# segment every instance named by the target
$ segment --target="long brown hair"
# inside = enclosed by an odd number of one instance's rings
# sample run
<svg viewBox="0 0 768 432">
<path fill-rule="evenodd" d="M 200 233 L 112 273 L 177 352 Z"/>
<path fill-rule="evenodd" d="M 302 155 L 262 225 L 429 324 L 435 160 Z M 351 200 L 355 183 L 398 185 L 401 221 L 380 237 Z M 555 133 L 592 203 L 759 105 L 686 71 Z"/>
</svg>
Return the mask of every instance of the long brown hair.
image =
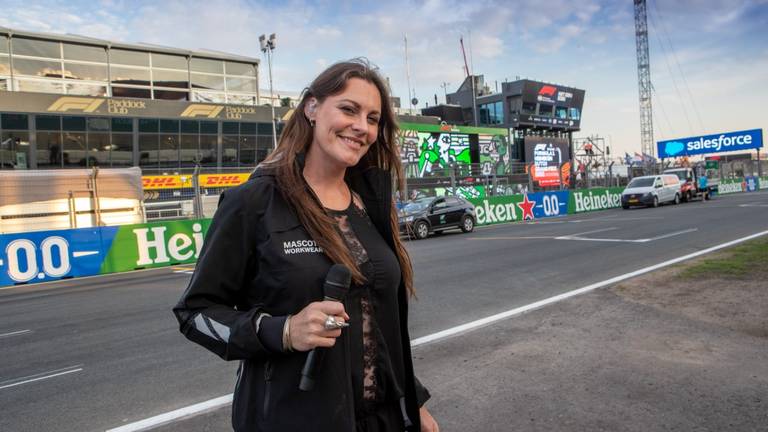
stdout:
<svg viewBox="0 0 768 432">
<path fill-rule="evenodd" d="M 304 92 L 299 103 L 284 128 L 277 147 L 259 166 L 275 170 L 277 181 L 285 198 L 294 209 L 309 234 L 333 262 L 349 267 L 355 282 L 362 283 L 365 279 L 338 231 L 335 227 L 335 222 L 326 212 L 305 181 L 297 160 L 298 155 L 307 152 L 313 140 L 313 128 L 304 112 L 308 99 L 315 98 L 320 104 L 328 97 L 344 92 L 349 78 L 360 78 L 376 86 L 381 98 L 381 112 L 377 139 L 359 163 L 358 167 L 376 167 L 390 172 L 395 182 L 396 190 L 403 190 L 404 180 L 397 138 L 398 128 L 387 85 L 377 71 L 367 60 L 359 58 L 334 64 L 319 74 Z M 409 256 L 398 234 L 398 218 L 395 206 L 391 204 L 390 225 L 396 254 L 401 267 L 402 277 L 409 295 L 415 295 L 413 284 L 413 272 Z"/>
</svg>

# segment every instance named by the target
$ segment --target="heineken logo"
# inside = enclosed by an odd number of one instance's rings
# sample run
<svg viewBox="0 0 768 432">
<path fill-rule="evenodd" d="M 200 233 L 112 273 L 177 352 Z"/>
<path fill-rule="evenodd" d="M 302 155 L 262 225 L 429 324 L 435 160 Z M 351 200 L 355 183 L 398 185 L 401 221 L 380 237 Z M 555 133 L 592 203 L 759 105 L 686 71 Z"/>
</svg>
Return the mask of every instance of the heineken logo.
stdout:
<svg viewBox="0 0 768 432">
<path fill-rule="evenodd" d="M 480 205 L 476 206 L 475 210 L 477 218 L 477 223 L 480 225 L 516 221 L 518 218 L 515 208 L 516 207 L 515 203 L 506 203 L 492 204 L 485 198 Z"/>
<path fill-rule="evenodd" d="M 166 239 L 167 226 L 160 226 L 149 228 L 140 228 L 132 230 L 136 238 L 138 253 L 138 259 L 135 266 L 170 263 L 171 261 L 180 262 L 198 258 L 203 245 L 204 237 L 201 224 L 196 223 L 192 225 L 192 233 L 177 232 Z"/>
<path fill-rule="evenodd" d="M 593 193 L 593 191 L 583 192 L 573 192 L 575 208 L 576 213 L 589 211 L 606 209 L 620 207 L 621 203 L 621 193 L 613 193 L 609 190 L 604 190 L 603 192 Z"/>
<path fill-rule="evenodd" d="M 722 194 L 735 193 L 743 192 L 743 182 L 733 182 L 731 183 L 721 183 L 718 187 L 718 193 Z"/>
</svg>

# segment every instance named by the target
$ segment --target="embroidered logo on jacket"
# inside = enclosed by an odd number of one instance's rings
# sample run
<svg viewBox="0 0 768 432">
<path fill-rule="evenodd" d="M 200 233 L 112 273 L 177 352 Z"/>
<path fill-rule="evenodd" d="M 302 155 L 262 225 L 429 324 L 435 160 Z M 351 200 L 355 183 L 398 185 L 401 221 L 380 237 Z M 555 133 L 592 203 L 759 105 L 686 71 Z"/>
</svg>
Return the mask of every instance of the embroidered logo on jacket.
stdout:
<svg viewBox="0 0 768 432">
<path fill-rule="evenodd" d="M 317 245 L 314 240 L 296 240 L 294 241 L 284 241 L 283 244 L 284 250 L 284 254 L 287 255 L 307 253 L 323 253 L 323 249 Z"/>
</svg>

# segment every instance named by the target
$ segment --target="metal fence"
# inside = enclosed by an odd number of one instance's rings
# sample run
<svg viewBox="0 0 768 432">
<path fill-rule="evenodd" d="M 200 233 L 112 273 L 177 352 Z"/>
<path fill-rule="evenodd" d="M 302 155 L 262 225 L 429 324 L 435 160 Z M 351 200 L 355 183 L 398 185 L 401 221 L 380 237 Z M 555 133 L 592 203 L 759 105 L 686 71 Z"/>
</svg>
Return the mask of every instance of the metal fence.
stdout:
<svg viewBox="0 0 768 432">
<path fill-rule="evenodd" d="M 140 169 L 135 167 L 123 169 L 57 170 L 35 171 L 0 171 L 0 233 L 88 227 L 176 219 L 209 218 L 215 213 L 220 195 L 226 189 L 246 181 L 251 172 L 242 168 L 192 168 L 185 170 Z M 662 164 L 617 166 L 613 163 L 593 167 L 588 164 L 575 169 L 569 165 L 562 165 L 550 183 L 544 183 L 531 172 L 532 168 L 521 162 L 508 162 L 500 168 L 489 169 L 488 163 L 480 164 L 456 163 L 435 167 L 425 174 L 414 176 L 418 169 L 412 164 L 405 164 L 405 172 L 411 175 L 402 194 L 396 198 L 401 201 L 427 196 L 458 195 L 473 198 L 555 190 L 618 186 L 625 186 L 633 177 L 657 173 L 674 166 L 668 162 Z M 709 177 L 723 179 L 767 175 L 768 161 L 733 160 L 720 163 L 717 169 L 706 170 Z"/>
<path fill-rule="evenodd" d="M 143 174 L 144 202 L 147 220 L 152 221 L 161 220 L 212 217 L 216 209 L 219 196 L 226 189 L 244 182 L 250 174 L 248 170 L 241 167 L 224 168 L 208 167 L 198 167 L 182 170 L 145 169 Z"/>
<path fill-rule="evenodd" d="M 0 233 L 8 233 L 60 229 L 80 228 L 138 223 L 145 221 L 142 199 L 141 171 L 137 168 L 105 169 L 94 168 L 90 169 L 56 170 L 26 170 L 0 171 Z"/>
</svg>

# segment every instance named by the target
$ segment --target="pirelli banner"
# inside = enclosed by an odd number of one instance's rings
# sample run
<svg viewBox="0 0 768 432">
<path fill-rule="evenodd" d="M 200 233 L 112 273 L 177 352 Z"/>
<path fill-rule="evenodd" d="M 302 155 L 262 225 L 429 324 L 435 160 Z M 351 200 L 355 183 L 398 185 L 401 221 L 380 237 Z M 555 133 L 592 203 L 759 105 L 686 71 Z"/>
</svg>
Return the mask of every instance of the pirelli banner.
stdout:
<svg viewBox="0 0 768 432">
<path fill-rule="evenodd" d="M 193 180 L 192 175 L 162 175 L 158 176 L 142 176 L 143 190 L 155 190 L 172 189 L 193 188 Z M 247 181 L 251 173 L 232 173 L 230 174 L 203 174 L 199 176 L 199 186 L 202 188 L 225 188 L 237 186 Z"/>
<path fill-rule="evenodd" d="M 209 120 L 210 119 L 261 122 L 270 122 L 272 117 L 270 106 L 254 106 L 232 105 L 144 99 L 91 97 L 87 96 L 75 96 L 22 92 L 3 92 L 0 102 L 0 111 L 28 113 L 99 116 L 142 117 Z M 290 109 L 282 107 L 275 107 L 278 117 L 284 117 Z"/>
</svg>

